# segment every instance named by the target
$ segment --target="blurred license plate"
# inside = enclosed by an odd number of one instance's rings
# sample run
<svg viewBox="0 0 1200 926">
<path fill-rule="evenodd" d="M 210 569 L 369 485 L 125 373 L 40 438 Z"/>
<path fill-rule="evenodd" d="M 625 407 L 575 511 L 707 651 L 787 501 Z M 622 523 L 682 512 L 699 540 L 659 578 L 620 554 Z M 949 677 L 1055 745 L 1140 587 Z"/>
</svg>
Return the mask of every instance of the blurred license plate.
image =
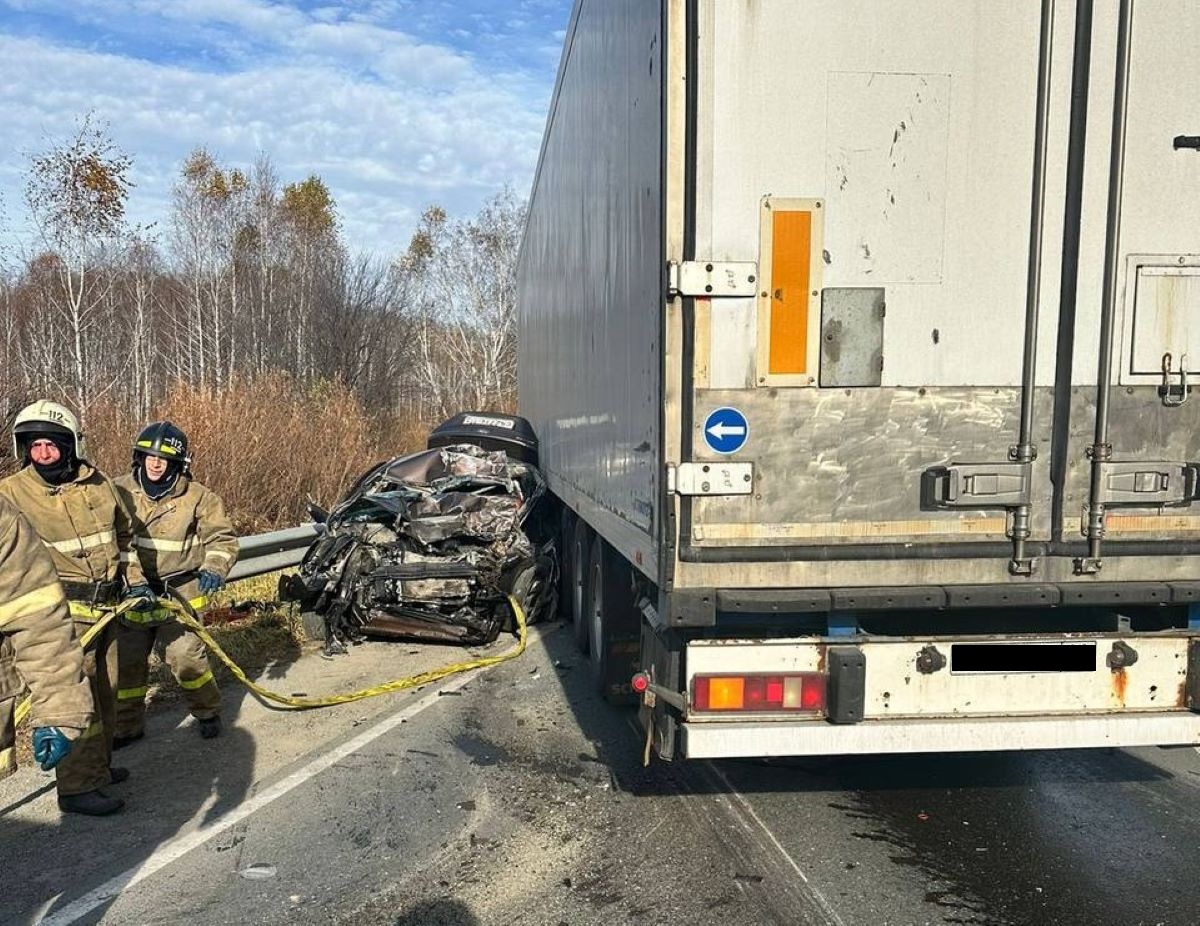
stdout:
<svg viewBox="0 0 1200 926">
<path fill-rule="evenodd" d="M 1071 672 L 1092 672 L 1096 670 L 1097 654 L 1095 642 L 1048 642 L 1015 643 L 956 643 L 951 645 L 951 672 L 957 674 Z"/>
</svg>

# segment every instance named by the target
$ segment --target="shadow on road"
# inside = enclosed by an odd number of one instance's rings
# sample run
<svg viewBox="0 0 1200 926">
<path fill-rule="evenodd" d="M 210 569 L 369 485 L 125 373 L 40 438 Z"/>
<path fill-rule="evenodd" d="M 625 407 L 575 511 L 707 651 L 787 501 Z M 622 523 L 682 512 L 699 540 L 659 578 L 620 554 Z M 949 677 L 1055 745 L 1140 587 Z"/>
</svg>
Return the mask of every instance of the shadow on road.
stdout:
<svg viewBox="0 0 1200 926">
<path fill-rule="evenodd" d="M 124 812 L 103 819 L 58 814 L 52 782 L 46 784 L 0 809 L 0 855 L 9 874 L 0 903 L 0 923 L 32 923 L 63 910 L 76 900 L 140 866 L 182 831 L 211 823 L 243 802 L 254 785 L 256 745 L 253 735 L 237 725 L 249 692 L 234 680 L 221 683 L 223 732 L 214 740 L 202 740 L 181 698 L 149 711 L 145 738 L 114 754 L 114 764 L 130 769 L 130 779 L 107 790 L 127 800 Z M 49 823 L 36 823 L 14 817 L 23 807 L 48 812 Z M 116 897 L 110 897 L 77 921 L 87 923 L 99 922 Z M 279 674 L 280 660 L 270 666 L 246 672 L 253 679 Z M 282 662 L 294 662 L 301 652 L 297 646 Z"/>
<path fill-rule="evenodd" d="M 400 915 L 395 921 L 395 926 L 480 926 L 480 921 L 464 904 L 452 899 L 443 898 L 418 903 Z"/>
</svg>

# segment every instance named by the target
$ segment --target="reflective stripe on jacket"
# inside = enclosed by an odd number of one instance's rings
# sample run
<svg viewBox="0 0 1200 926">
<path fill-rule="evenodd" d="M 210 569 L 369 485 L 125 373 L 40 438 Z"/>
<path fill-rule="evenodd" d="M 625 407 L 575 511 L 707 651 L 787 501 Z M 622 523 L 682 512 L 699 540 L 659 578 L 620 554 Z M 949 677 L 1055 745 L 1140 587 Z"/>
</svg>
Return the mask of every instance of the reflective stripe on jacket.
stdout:
<svg viewBox="0 0 1200 926">
<path fill-rule="evenodd" d="M 123 574 L 129 585 L 143 584 L 146 579 L 132 550 L 133 533 L 130 518 L 111 481 L 88 463 L 83 462 L 75 480 L 56 486 L 46 483 L 31 464 L 0 482 L 0 494 L 12 502 L 30 522 L 48 549 L 59 578 L 65 582 L 96 583 L 119 580 Z"/>
<path fill-rule="evenodd" d="M 0 701 L 17 696 L 26 685 L 32 693 L 32 721 L 34 726 L 59 726 L 72 737 L 89 726 L 93 719 L 93 701 L 83 673 L 83 653 L 76 640 L 66 601 L 50 558 L 30 524 L 6 499 L 0 498 Z"/>
<path fill-rule="evenodd" d="M 170 494 L 154 501 L 142 490 L 132 472 L 115 479 L 116 488 L 133 519 L 134 546 L 145 574 L 153 581 L 205 569 L 225 578 L 236 561 L 238 549 L 236 536 L 220 496 L 186 476 L 180 476 Z"/>
</svg>

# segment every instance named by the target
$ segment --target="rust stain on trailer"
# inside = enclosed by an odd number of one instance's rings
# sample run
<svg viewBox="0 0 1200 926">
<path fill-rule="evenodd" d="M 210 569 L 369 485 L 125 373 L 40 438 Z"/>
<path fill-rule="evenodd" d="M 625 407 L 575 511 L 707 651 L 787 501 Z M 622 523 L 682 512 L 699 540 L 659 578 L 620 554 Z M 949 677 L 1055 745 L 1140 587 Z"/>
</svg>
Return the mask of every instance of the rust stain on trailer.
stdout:
<svg viewBox="0 0 1200 926">
<path fill-rule="evenodd" d="M 1112 670 L 1112 688 L 1114 696 L 1120 706 L 1125 707 L 1128 682 L 1127 670 L 1123 667 L 1117 667 Z"/>
</svg>

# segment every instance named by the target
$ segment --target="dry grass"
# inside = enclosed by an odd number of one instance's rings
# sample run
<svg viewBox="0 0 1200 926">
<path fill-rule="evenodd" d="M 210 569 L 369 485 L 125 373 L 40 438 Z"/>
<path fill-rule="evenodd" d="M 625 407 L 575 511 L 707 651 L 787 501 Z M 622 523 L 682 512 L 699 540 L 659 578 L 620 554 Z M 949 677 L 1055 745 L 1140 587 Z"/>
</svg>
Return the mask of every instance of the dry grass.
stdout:
<svg viewBox="0 0 1200 926">
<path fill-rule="evenodd" d="M 229 583 L 225 588 L 211 596 L 211 602 L 214 607 L 228 607 L 237 602 L 251 601 L 256 602 L 272 603 L 284 608 L 289 607 L 277 601 L 279 578 L 286 574 L 294 573 L 296 569 L 287 569 L 236 581 Z"/>
<path fill-rule="evenodd" d="M 368 468 L 387 458 L 423 448 L 430 429 L 437 423 L 398 413 L 370 413 L 353 391 L 338 381 L 307 385 L 285 373 L 269 373 L 251 377 L 240 377 L 219 388 L 175 382 L 153 409 L 148 420 L 169 419 L 184 429 L 190 439 L 196 477 L 221 496 L 238 532 L 246 534 L 295 525 L 305 519 L 305 503 L 308 496 L 327 508 L 337 502 L 349 484 Z M 93 402 L 85 413 L 88 457 L 113 478 L 129 470 L 134 437 L 147 422 L 117 400 L 106 398 Z M 7 425 L 28 396 L 0 394 L 0 423 Z M 7 433 L 0 435 L 0 478 L 15 469 Z M 497 410 L 512 410 L 515 398 L 498 403 Z"/>
<path fill-rule="evenodd" d="M 427 424 L 368 414 L 349 389 L 335 382 L 306 387 L 283 373 L 238 380 L 221 390 L 177 383 L 154 411 L 154 419 L 169 419 L 185 430 L 190 439 L 196 477 L 222 497 L 239 533 L 250 533 L 297 524 L 305 518 L 304 504 L 308 496 L 327 507 L 337 500 L 354 479 L 380 460 L 424 446 Z M 125 409 L 113 404 L 98 403 L 89 409 L 87 421 L 89 455 L 111 476 L 128 470 L 133 437 L 145 422 L 133 419 Z"/>
</svg>

